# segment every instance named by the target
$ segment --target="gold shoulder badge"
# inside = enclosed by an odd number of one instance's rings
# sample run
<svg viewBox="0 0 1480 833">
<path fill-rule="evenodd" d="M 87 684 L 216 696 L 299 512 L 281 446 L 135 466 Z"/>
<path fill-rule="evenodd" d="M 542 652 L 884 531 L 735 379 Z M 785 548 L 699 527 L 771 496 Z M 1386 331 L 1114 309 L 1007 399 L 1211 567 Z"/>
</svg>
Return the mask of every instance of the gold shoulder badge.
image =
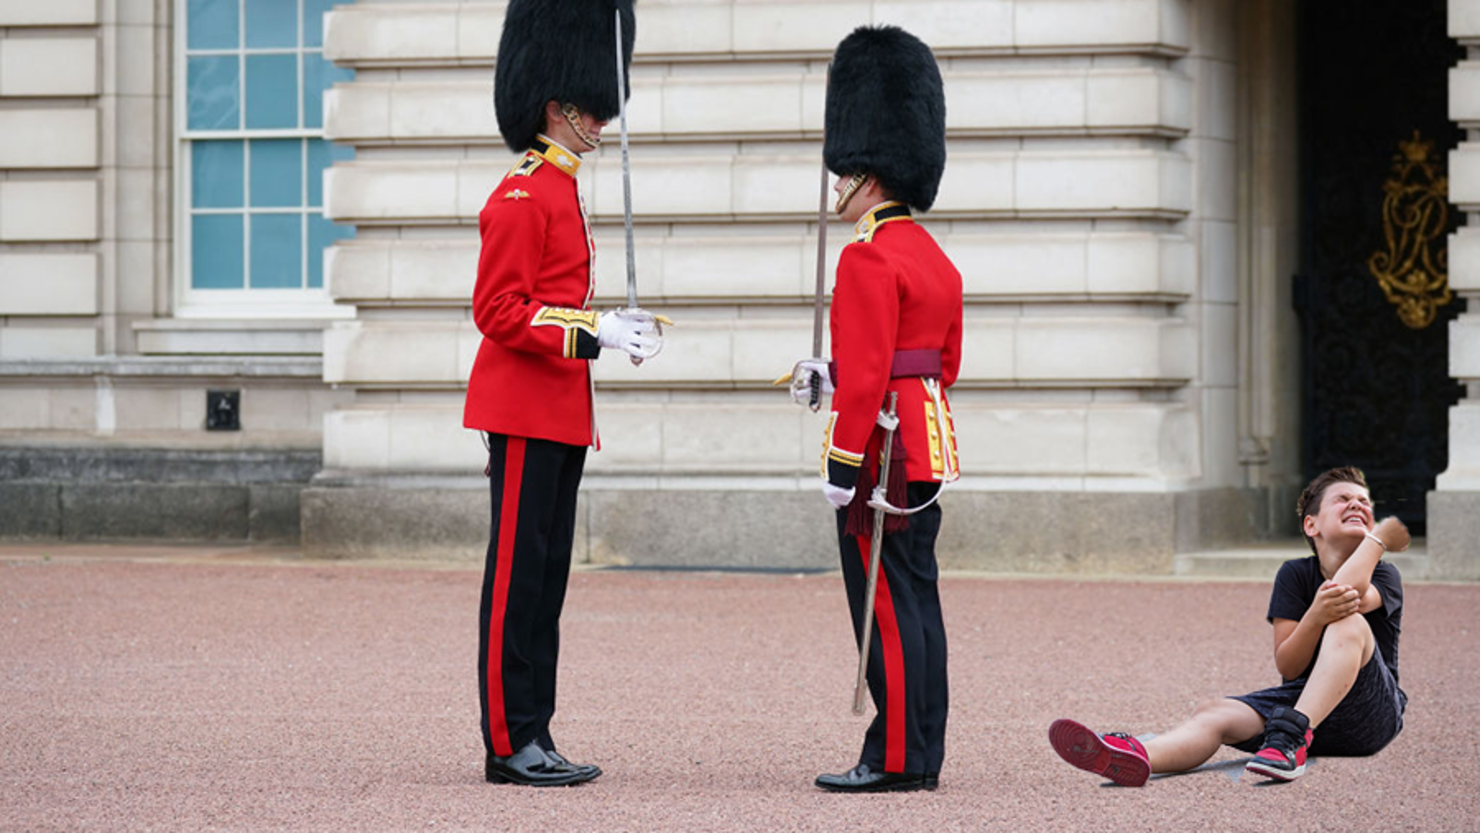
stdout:
<svg viewBox="0 0 1480 833">
<path fill-rule="evenodd" d="M 530 197 L 529 193 L 520 189 L 516 188 L 505 193 L 504 198 L 507 199 L 518 200 Z"/>
<path fill-rule="evenodd" d="M 509 173 L 510 176 L 529 176 L 544 163 L 544 159 L 537 153 L 530 151 L 521 159 Z"/>
</svg>

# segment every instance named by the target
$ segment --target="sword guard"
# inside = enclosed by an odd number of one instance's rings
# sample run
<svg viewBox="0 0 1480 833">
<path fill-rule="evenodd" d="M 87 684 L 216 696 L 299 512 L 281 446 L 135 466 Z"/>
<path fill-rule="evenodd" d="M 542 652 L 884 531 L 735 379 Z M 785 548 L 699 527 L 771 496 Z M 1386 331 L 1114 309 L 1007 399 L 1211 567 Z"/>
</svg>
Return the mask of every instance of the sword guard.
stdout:
<svg viewBox="0 0 1480 833">
<path fill-rule="evenodd" d="M 886 431 L 893 431 L 898 428 L 899 422 L 897 415 L 889 413 L 881 409 L 878 414 L 876 423 Z"/>
<path fill-rule="evenodd" d="M 866 505 L 870 508 L 888 515 L 908 515 L 914 513 L 907 510 L 903 510 L 888 503 L 887 498 L 882 489 L 876 487 Z"/>
</svg>

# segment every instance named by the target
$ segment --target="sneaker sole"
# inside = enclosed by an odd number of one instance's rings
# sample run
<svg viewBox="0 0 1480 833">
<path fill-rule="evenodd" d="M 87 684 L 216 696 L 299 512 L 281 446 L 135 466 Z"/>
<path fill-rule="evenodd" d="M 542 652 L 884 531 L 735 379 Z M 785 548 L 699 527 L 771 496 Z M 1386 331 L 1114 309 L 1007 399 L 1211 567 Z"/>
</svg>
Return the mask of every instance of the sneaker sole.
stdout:
<svg viewBox="0 0 1480 833">
<path fill-rule="evenodd" d="M 1137 755 L 1114 748 L 1105 743 L 1100 736 L 1083 725 L 1071 720 L 1061 719 L 1050 725 L 1049 740 L 1057 754 L 1068 763 L 1076 767 L 1105 777 L 1115 783 L 1123 786 L 1138 787 L 1145 784 L 1150 774 L 1149 763 Z"/>
<path fill-rule="evenodd" d="M 1246 766 L 1246 771 L 1261 775 L 1279 781 L 1288 782 L 1304 774 L 1306 769 L 1306 763 L 1291 770 L 1286 770 L 1263 764 L 1256 760 L 1249 762 Z"/>
</svg>

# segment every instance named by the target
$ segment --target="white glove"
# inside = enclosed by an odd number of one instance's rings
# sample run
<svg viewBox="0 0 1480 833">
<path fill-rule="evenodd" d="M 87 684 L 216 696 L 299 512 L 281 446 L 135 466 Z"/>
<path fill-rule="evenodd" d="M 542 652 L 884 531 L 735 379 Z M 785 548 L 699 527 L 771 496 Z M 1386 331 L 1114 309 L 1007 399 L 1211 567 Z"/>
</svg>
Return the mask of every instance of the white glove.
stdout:
<svg viewBox="0 0 1480 833">
<path fill-rule="evenodd" d="M 654 315 L 645 311 L 630 309 L 619 309 L 601 314 L 598 324 L 597 339 L 601 348 L 621 350 L 636 359 L 647 359 L 659 354 L 663 345 L 662 333 Z"/>
<path fill-rule="evenodd" d="M 823 493 L 827 500 L 836 509 L 843 509 L 851 502 L 855 494 L 855 488 L 844 488 L 837 486 L 829 481 L 823 481 Z"/>
<path fill-rule="evenodd" d="M 822 394 L 830 394 L 834 392 L 827 360 L 818 358 L 809 358 L 798 362 L 793 369 L 790 392 L 792 400 L 799 404 L 810 404 L 812 377 L 817 377 L 820 381 L 820 390 Z"/>
</svg>

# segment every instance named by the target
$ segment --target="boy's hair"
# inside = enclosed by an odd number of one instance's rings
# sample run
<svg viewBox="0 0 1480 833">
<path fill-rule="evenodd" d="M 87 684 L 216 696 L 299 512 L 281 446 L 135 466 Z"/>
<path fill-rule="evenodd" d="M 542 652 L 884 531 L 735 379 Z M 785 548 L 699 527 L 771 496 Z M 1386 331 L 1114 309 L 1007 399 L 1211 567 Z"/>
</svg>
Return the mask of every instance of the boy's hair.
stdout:
<svg viewBox="0 0 1480 833">
<path fill-rule="evenodd" d="M 1330 469 L 1319 475 L 1310 482 L 1301 494 L 1297 502 L 1297 513 L 1303 528 L 1303 522 L 1306 517 L 1318 514 L 1326 489 L 1337 483 L 1351 483 L 1368 489 L 1364 474 L 1359 468 L 1347 466 Z M 1312 552 L 1316 553 L 1314 541 L 1309 535 L 1304 535 Z"/>
</svg>

